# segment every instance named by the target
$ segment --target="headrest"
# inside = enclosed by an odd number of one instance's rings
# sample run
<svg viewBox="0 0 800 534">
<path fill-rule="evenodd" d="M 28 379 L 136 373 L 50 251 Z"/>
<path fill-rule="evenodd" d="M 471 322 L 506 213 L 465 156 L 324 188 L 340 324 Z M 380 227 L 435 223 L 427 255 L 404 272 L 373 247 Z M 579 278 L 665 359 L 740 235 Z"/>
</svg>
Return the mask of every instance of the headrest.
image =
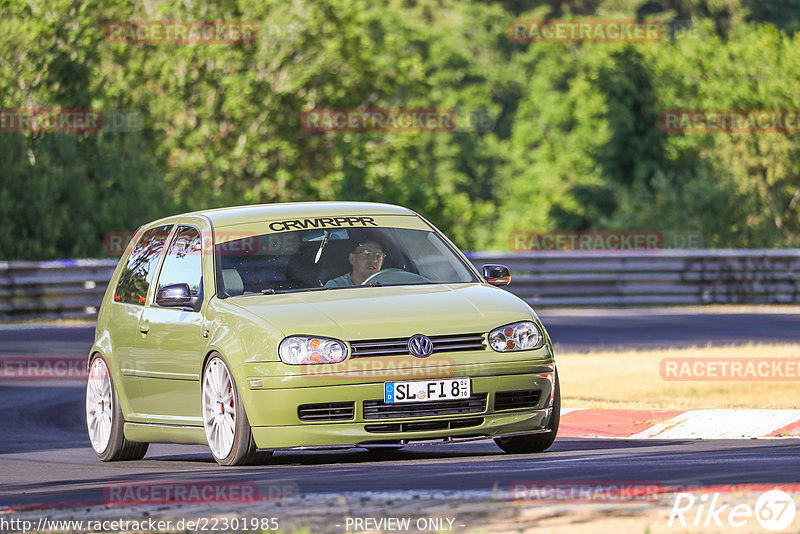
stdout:
<svg viewBox="0 0 800 534">
<path fill-rule="evenodd" d="M 230 296 L 235 296 L 242 295 L 244 291 L 244 285 L 240 273 L 235 269 L 222 269 L 222 275 L 225 291 Z"/>
</svg>

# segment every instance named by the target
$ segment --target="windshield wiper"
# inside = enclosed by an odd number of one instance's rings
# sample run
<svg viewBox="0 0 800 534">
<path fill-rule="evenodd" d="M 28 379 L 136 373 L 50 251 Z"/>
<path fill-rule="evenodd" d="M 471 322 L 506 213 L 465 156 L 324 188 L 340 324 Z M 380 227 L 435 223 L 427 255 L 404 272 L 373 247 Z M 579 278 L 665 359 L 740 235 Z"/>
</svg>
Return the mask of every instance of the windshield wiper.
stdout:
<svg viewBox="0 0 800 534">
<path fill-rule="evenodd" d="M 272 288 L 262 289 L 259 293 L 266 295 L 281 294 L 285 294 L 301 292 L 316 291 L 337 289 L 341 289 L 343 288 L 331 287 L 313 287 L 309 288 L 301 288 L 293 289 L 277 290 Z"/>
<path fill-rule="evenodd" d="M 316 291 L 323 291 L 369 287 L 385 287 L 403 285 L 419 285 L 428 283 L 428 284 L 433 282 L 427 282 L 412 284 L 383 284 L 377 281 L 366 285 L 345 286 L 333 287 L 319 287 L 303 288 L 284 290 L 278 290 L 271 288 L 262 289 L 260 293 L 265 295 L 282 294 Z"/>
</svg>

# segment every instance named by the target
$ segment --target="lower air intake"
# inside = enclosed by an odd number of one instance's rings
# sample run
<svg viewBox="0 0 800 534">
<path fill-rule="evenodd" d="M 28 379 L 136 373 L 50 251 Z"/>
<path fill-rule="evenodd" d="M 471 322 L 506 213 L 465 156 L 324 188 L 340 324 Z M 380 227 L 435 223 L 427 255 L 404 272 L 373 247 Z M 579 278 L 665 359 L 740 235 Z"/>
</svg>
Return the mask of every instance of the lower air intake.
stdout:
<svg viewBox="0 0 800 534">
<path fill-rule="evenodd" d="M 307 421 L 311 422 L 318 421 L 333 421 L 354 420 L 354 402 L 332 402 L 326 403 L 306 404 L 298 406 L 298 416 L 301 421 Z"/>
<path fill-rule="evenodd" d="M 392 433 L 415 432 L 450 430 L 479 426 L 484 423 L 484 418 L 467 418 L 461 419 L 435 421 L 425 421 L 404 423 L 384 424 L 373 424 L 365 425 L 365 431 L 373 433 Z"/>
</svg>

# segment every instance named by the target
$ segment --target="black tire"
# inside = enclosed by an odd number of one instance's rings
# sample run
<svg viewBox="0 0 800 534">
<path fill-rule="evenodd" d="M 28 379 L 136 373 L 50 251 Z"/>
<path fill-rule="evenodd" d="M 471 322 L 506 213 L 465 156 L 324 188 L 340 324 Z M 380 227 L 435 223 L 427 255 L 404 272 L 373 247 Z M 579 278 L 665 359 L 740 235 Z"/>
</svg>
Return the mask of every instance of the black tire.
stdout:
<svg viewBox="0 0 800 534">
<path fill-rule="evenodd" d="M 514 454 L 522 454 L 542 452 L 548 449 L 555 441 L 559 425 L 560 417 L 560 412 L 561 396 L 558 375 L 556 372 L 555 379 L 555 395 L 552 413 L 547 427 L 551 432 L 537 434 L 523 435 L 504 438 L 498 438 L 494 440 L 498 447 L 507 453 Z"/>
<path fill-rule="evenodd" d="M 219 353 L 213 353 L 207 362 L 203 372 L 201 386 L 201 406 L 204 425 L 208 437 L 206 408 L 205 404 L 206 370 L 212 365 L 217 365 L 219 361 L 225 368 L 229 376 L 234 400 L 234 418 L 235 428 L 233 442 L 229 453 L 224 458 L 218 457 L 210 443 L 209 448 L 215 460 L 219 465 L 226 466 L 252 465 L 265 462 L 273 453 L 269 451 L 258 451 L 256 446 L 245 410 L 234 378 L 227 363 Z"/>
<path fill-rule="evenodd" d="M 108 443 L 102 451 L 98 451 L 92 442 L 92 447 L 99 460 L 106 462 L 119 461 L 140 460 L 145 456 L 149 446 L 148 442 L 133 442 L 126 439 L 124 435 L 124 417 L 119 402 L 117 392 L 106 362 L 101 356 L 97 355 L 91 360 L 90 369 L 94 368 L 95 360 L 101 360 L 106 372 L 109 383 L 112 402 L 110 413 L 111 417 L 111 428 Z M 100 379 L 90 374 L 87 386 L 87 429 L 90 433 L 90 443 L 91 441 L 91 431 L 88 414 L 89 410 L 89 390 L 93 385 L 91 381 Z"/>
</svg>

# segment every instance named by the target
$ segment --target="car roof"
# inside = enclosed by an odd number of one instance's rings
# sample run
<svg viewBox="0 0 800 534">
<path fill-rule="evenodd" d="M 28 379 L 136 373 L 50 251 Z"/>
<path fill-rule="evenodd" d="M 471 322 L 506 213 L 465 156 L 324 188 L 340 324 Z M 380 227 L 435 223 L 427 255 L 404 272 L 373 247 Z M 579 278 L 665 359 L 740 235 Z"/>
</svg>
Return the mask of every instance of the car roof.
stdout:
<svg viewBox="0 0 800 534">
<path fill-rule="evenodd" d="M 325 201 L 327 202 L 305 202 L 247 205 L 204 210 L 183 214 L 187 215 L 201 215 L 207 217 L 215 227 L 251 222 L 255 220 L 286 219 L 315 216 L 352 216 L 375 215 L 416 215 L 412 210 L 399 206 L 381 203 Z"/>
</svg>

